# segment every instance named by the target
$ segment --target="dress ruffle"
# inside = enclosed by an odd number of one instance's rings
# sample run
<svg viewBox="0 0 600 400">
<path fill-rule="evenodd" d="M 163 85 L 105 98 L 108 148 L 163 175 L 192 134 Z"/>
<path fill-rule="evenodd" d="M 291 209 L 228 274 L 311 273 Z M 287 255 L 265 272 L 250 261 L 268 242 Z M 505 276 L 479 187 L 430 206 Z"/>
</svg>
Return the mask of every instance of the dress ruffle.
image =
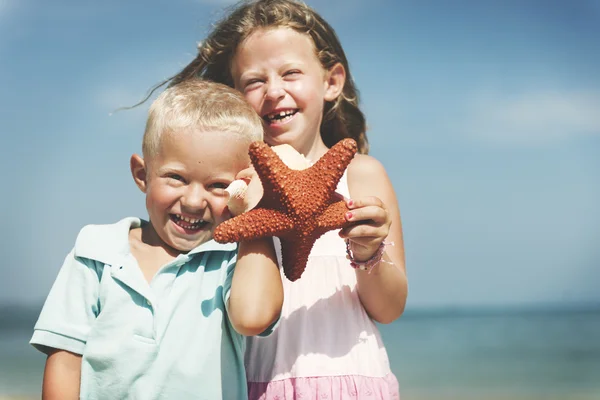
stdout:
<svg viewBox="0 0 600 400">
<path fill-rule="evenodd" d="M 395 376 L 391 373 L 382 378 L 369 377 L 353 375 L 317 377 L 293 378 L 268 382 L 248 382 L 248 388 L 249 400 L 343 400 L 347 399 L 370 400 L 400 400 L 399 386 Z"/>
</svg>

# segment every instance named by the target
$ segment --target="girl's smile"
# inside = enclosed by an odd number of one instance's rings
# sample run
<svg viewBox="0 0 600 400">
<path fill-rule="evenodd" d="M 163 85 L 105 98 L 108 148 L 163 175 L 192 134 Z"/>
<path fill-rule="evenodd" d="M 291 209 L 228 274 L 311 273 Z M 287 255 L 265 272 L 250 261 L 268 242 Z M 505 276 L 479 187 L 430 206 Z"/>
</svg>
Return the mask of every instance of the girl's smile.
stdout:
<svg viewBox="0 0 600 400">
<path fill-rule="evenodd" d="M 300 109 L 279 109 L 281 110 L 276 110 L 263 116 L 262 117 L 266 124 L 272 127 L 275 126 L 282 125 L 288 122 L 295 117 Z"/>
</svg>

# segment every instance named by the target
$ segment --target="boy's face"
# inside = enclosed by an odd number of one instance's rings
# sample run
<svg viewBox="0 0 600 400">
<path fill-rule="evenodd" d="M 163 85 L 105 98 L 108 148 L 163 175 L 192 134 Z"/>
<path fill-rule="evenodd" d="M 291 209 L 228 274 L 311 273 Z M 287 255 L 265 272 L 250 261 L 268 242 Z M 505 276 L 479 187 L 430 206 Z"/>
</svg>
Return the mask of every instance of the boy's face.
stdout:
<svg viewBox="0 0 600 400">
<path fill-rule="evenodd" d="M 134 160 L 136 156 L 132 157 L 132 170 L 137 184 L 146 195 L 146 206 L 152 226 L 163 243 L 181 252 L 187 252 L 212 238 L 212 233 L 215 227 L 230 216 L 226 207 L 228 198 L 224 189 L 235 179 L 236 174 L 250 164 L 248 153 L 249 142 L 240 138 L 235 133 L 191 130 L 162 136 L 158 154 L 146 160 L 139 159 L 143 165 L 142 176 L 134 170 Z"/>
</svg>

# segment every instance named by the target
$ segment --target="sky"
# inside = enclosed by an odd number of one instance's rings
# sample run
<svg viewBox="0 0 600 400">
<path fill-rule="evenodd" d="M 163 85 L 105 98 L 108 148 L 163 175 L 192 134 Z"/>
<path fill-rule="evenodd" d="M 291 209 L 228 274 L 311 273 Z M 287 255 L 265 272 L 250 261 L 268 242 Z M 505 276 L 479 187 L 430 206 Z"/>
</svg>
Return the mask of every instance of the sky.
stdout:
<svg viewBox="0 0 600 400">
<path fill-rule="evenodd" d="M 553 1 L 432 0 L 307 0 L 337 31 L 350 61 L 350 70 L 358 86 L 369 127 L 370 153 L 384 164 L 394 185 L 402 213 L 409 282 L 408 308 L 577 306 L 583 304 L 600 304 L 600 49 L 600 0 Z M 0 305 L 41 305 L 80 228 L 89 223 L 111 223 L 130 215 L 145 217 L 144 199 L 129 174 L 129 157 L 140 150 L 148 102 L 135 110 L 114 112 L 119 107 L 135 104 L 155 84 L 176 73 L 194 57 L 197 45 L 230 2 L 214 0 L 103 0 L 0 0 L 0 171 L 2 178 L 0 246 L 5 259 L 0 263 Z"/>
</svg>

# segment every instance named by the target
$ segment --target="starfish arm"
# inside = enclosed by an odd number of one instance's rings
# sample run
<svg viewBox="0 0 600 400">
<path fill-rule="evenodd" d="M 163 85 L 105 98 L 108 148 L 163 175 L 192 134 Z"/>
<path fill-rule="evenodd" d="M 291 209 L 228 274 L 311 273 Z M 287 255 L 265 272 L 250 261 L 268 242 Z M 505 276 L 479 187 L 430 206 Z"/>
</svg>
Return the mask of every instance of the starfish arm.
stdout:
<svg viewBox="0 0 600 400">
<path fill-rule="evenodd" d="M 291 240 L 282 238 L 281 241 L 282 266 L 287 279 L 293 282 L 300 278 L 304 271 L 307 263 L 310 252 L 317 237 L 301 238 L 297 237 Z"/>
<path fill-rule="evenodd" d="M 274 210 L 262 208 L 257 208 L 235 217 L 218 225 L 214 232 L 214 240 L 220 243 L 228 243 L 256 239 L 269 236 L 278 236 L 293 229 L 293 224 L 290 218 L 281 212 Z"/>
<path fill-rule="evenodd" d="M 357 150 L 356 142 L 352 139 L 343 139 L 337 143 L 309 169 L 304 171 L 319 171 L 318 179 L 324 182 L 323 186 L 330 190 L 334 190 L 347 167 L 349 165 Z"/>
<path fill-rule="evenodd" d="M 270 192 L 282 192 L 282 187 L 285 186 L 285 182 L 290 174 L 294 171 L 287 166 L 269 145 L 263 142 L 253 142 L 249 148 L 249 155 L 253 165 L 262 183 L 265 193 Z"/>
<path fill-rule="evenodd" d="M 349 210 L 344 200 L 340 200 L 328 206 L 321 215 L 318 215 L 316 219 L 317 223 L 317 230 L 323 233 L 329 230 L 342 228 L 348 223 L 345 218 L 345 213 Z"/>
</svg>

